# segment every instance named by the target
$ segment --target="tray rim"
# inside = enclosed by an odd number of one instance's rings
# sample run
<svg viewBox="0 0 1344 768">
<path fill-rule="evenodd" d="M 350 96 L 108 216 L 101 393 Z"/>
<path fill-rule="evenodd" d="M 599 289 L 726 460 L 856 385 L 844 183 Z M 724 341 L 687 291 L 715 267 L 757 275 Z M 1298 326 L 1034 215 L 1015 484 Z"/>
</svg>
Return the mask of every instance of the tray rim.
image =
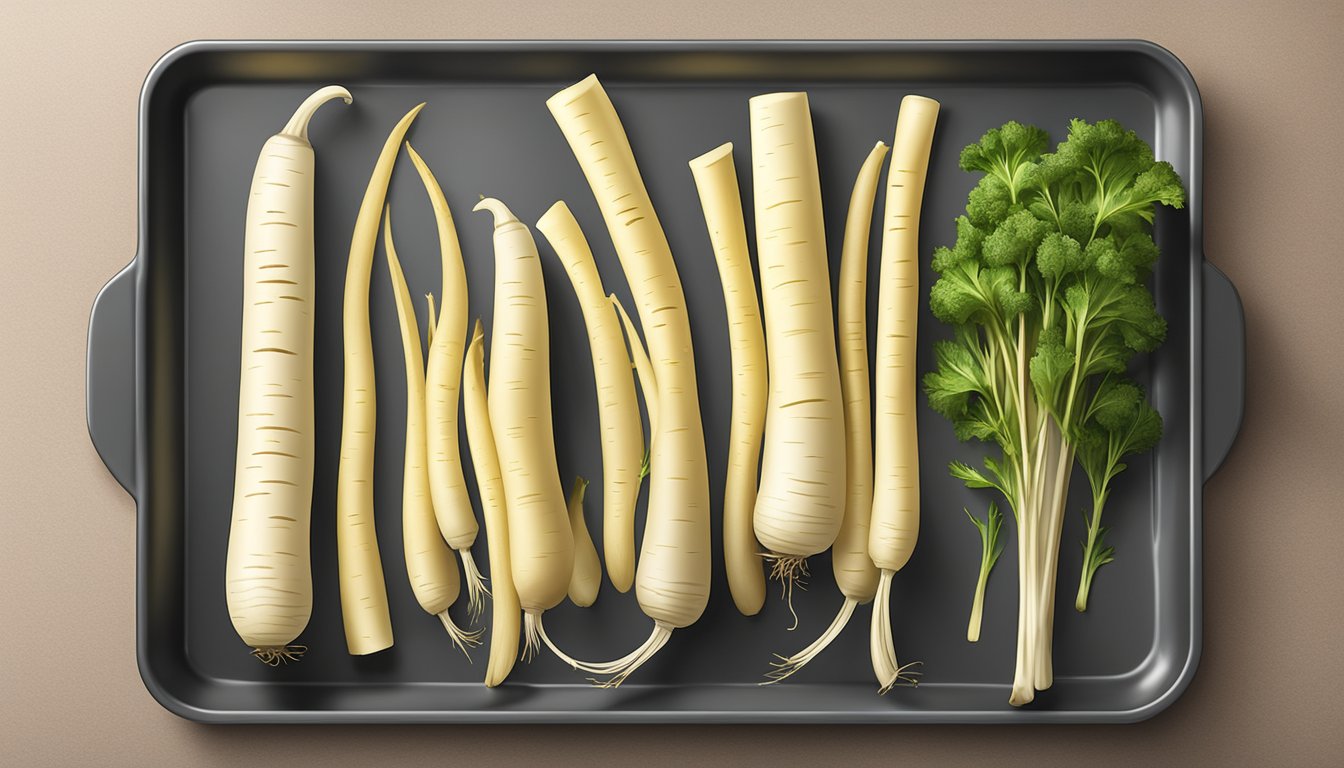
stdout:
<svg viewBox="0 0 1344 768">
<path fill-rule="evenodd" d="M 867 52 L 972 51 L 980 53 L 1126 53 L 1145 58 L 1173 78 L 1185 97 L 1190 125 L 1189 232 L 1190 399 L 1197 406 L 1203 395 L 1203 294 L 1204 276 L 1202 203 L 1204 115 L 1199 90 L 1189 69 L 1172 51 L 1145 39 L 959 39 L 935 40 L 835 39 L 768 39 L 442 40 L 304 39 L 300 40 L 202 39 L 181 43 L 163 54 L 149 70 L 140 92 L 137 122 L 137 189 L 138 245 L 133 261 L 115 277 L 134 281 L 135 404 L 138 415 L 149 405 L 144 380 L 147 355 L 143 298 L 148 291 L 144 252 L 150 237 L 146 223 L 150 148 L 146 129 L 152 100 L 163 80 L 187 59 L 200 54 L 265 51 L 402 53 L 575 51 L 589 53 L 616 52 Z M 152 697 L 168 711 L 190 721 L 218 724 L 241 723 L 308 724 L 328 723 L 585 724 L 742 724 L 1067 723 L 1128 723 L 1146 720 L 1166 710 L 1186 691 L 1198 668 L 1202 650 L 1202 569 L 1201 564 L 1203 504 L 1203 408 L 1191 406 L 1189 415 L 1190 603 L 1189 644 L 1180 670 L 1171 683 L 1143 705 L 1126 710 L 852 710 L 581 710 L 577 711 L 499 710 L 224 710 L 199 707 L 178 696 L 160 678 L 147 653 L 147 588 L 143 573 L 148 528 L 139 502 L 149 478 L 142 417 L 135 416 L 134 471 L 127 488 L 137 505 L 136 657 L 141 680 Z"/>
</svg>

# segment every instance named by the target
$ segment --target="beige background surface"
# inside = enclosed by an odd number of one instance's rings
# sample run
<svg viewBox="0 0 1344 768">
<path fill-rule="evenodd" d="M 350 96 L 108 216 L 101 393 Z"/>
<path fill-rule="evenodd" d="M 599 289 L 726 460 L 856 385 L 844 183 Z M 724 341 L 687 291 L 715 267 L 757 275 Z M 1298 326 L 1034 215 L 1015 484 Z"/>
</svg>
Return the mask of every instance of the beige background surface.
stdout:
<svg viewBox="0 0 1344 768">
<path fill-rule="evenodd" d="M 227 0 L 6 0 L 0 14 L 0 361 L 0 499 L 0 621 L 6 646 L 0 660 L 0 765 L 461 764 L 740 764 L 819 765 L 934 761 L 939 764 L 1340 764 L 1344 759 L 1344 651 L 1344 539 L 1340 330 L 1344 330 L 1340 194 L 1344 163 L 1341 141 L 1344 3 L 1268 4 L 1125 2 L 848 2 L 669 0 L 653 3 L 358 2 Z M 1184 697 L 1170 711 L 1140 726 L 1111 728 L 234 728 L 198 726 L 172 717 L 151 700 L 138 679 L 133 650 L 134 506 L 101 465 L 86 436 L 83 408 L 85 335 L 89 305 L 101 284 L 131 257 L 136 245 L 135 131 L 138 92 L 146 70 L 171 46 L 193 38 L 334 37 L 889 37 L 893 38 L 1144 37 L 1168 47 L 1188 64 L 1201 88 L 1207 117 L 1206 232 L 1208 255 L 1240 288 L 1249 321 L 1249 403 L 1239 445 L 1207 491 L 1205 642 L 1202 669 Z"/>
</svg>

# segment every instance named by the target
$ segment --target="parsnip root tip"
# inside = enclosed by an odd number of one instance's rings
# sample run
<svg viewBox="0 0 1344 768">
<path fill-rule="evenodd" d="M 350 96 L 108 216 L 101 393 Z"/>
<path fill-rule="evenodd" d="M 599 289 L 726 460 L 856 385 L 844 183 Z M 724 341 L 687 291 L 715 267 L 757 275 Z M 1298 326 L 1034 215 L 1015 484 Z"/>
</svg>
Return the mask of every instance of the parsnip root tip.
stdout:
<svg viewBox="0 0 1344 768">
<path fill-rule="evenodd" d="M 475 563 L 471 550 L 467 547 L 458 551 L 463 569 L 463 579 L 466 583 L 468 594 L 468 613 L 470 620 L 474 623 L 483 613 L 485 598 L 492 596 L 486 584 L 486 580 Z"/>
<path fill-rule="evenodd" d="M 799 624 L 798 616 L 793 607 L 792 600 L 794 587 L 806 591 L 806 579 L 809 575 L 806 557 L 791 555 L 783 555 L 771 552 L 759 553 L 771 566 L 769 579 L 781 581 L 781 595 L 785 600 L 794 621 L 793 625 L 789 627 L 788 631 L 796 630 Z"/>
<path fill-rule="evenodd" d="M 775 653 L 776 660 L 770 664 L 775 668 L 765 674 L 766 680 L 759 685 L 765 685 L 776 683 L 788 678 L 814 659 L 834 641 L 848 624 L 858 604 L 857 600 L 847 597 L 827 630 L 808 646 L 791 656 L 786 657 Z"/>
<path fill-rule="evenodd" d="M 471 631 L 465 630 L 457 626 L 446 610 L 437 615 L 452 641 L 466 656 L 469 662 L 471 661 L 470 648 L 479 646 L 482 642 L 483 630 L 479 629 Z"/>
<path fill-rule="evenodd" d="M 538 612 L 526 611 L 524 615 L 524 646 L 520 657 L 523 662 L 530 663 L 539 652 L 541 643 L 541 639 L 544 635 L 541 625 L 541 618 Z"/>
<path fill-rule="evenodd" d="M 257 647 L 252 650 L 251 655 L 263 663 L 272 667 L 299 661 L 308 649 L 306 645 L 286 645 L 288 646 Z"/>
</svg>

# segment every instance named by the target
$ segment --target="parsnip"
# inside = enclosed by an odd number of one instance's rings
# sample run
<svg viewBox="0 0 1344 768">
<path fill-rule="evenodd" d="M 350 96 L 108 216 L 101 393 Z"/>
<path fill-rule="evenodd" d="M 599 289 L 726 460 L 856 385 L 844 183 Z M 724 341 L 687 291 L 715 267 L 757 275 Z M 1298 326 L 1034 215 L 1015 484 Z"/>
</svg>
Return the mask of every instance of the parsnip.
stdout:
<svg viewBox="0 0 1344 768">
<path fill-rule="evenodd" d="M 351 103 L 350 93 L 338 86 L 328 86 L 313 93 L 302 103 L 282 130 L 264 143 L 254 173 L 247 205 L 243 265 L 243 311 L 236 462 L 232 514 L 226 562 L 226 600 L 233 626 L 258 659 L 272 665 L 299 657 L 306 647 L 290 645 L 308 624 L 312 607 L 310 532 L 314 452 L 313 342 L 314 324 L 314 232 L 313 219 L 314 153 L 307 136 L 308 124 L 319 106 L 336 97 Z"/>
<path fill-rule="evenodd" d="M 639 491 L 643 436 L 629 358 L 625 349 L 617 316 L 607 297 L 589 245 L 578 223 L 564 201 L 555 203 L 537 222 L 537 228 L 547 238 L 565 269 L 579 301 L 588 335 L 599 406 L 599 425 L 602 438 L 603 494 L 603 541 L 608 577 L 619 592 L 627 592 L 633 583 L 635 570 L 635 509 Z"/>
<path fill-rule="evenodd" d="M 454 644 L 467 654 L 468 647 L 479 644 L 480 631 L 466 632 L 455 625 L 447 610 L 460 594 L 460 577 L 450 549 L 442 537 L 435 518 L 430 489 L 426 429 L 425 372 L 418 327 L 411 298 L 393 241 L 390 208 L 384 213 L 384 244 L 398 317 L 406 374 L 407 408 L 403 478 L 403 503 L 402 514 L 404 555 L 408 576 L 417 601 L 426 612 L 439 618 Z"/>
<path fill-rule="evenodd" d="M 760 549 L 753 528 L 753 510 L 756 502 L 758 470 L 768 391 L 765 343 L 731 142 L 689 161 L 721 280 L 727 313 L 732 366 L 732 408 L 727 476 L 725 482 L 723 533 L 725 563 L 731 595 L 742 615 L 753 616 L 762 608 L 766 592 Z"/>
<path fill-rule="evenodd" d="M 829 548 L 837 537 L 844 513 L 846 469 L 844 416 L 815 142 L 807 94 L 798 92 L 760 95 L 750 100 L 754 203 L 758 257 L 760 265 L 769 383 L 760 484 L 753 516 L 754 530 L 772 563 L 772 577 L 780 578 L 789 597 L 795 580 L 806 573 L 806 559 Z"/>
<path fill-rule="evenodd" d="M 495 687 L 505 680 L 515 664 L 521 627 L 521 608 L 511 575 L 509 532 L 504 487 L 489 417 L 484 365 L 484 336 L 481 322 L 477 319 L 470 345 L 467 350 L 463 378 L 465 423 L 486 529 L 492 588 L 492 619 L 489 654 L 485 679 L 486 687 Z"/>
<path fill-rule="evenodd" d="M 883 691 L 900 682 L 912 682 L 911 674 L 898 664 L 894 647 L 889 603 L 893 575 L 908 562 L 917 540 L 919 525 L 919 490 L 916 412 L 916 337 L 919 302 L 919 275 L 918 224 L 939 102 L 909 94 L 902 101 L 893 143 L 884 216 L 876 359 L 875 478 L 868 552 L 881 573 L 872 617 L 870 645 L 874 670 Z"/>
<path fill-rule="evenodd" d="M 632 654 L 609 665 L 589 665 L 589 669 L 610 669 L 609 685 L 617 685 L 664 646 L 674 629 L 687 626 L 701 617 L 708 600 L 711 576 L 708 475 L 689 320 L 683 291 L 669 245 L 640 175 L 627 137 L 609 97 L 594 75 L 552 96 L 546 103 L 575 155 L 598 202 L 637 305 L 648 346 L 658 390 L 657 425 L 651 440 L 649 506 L 636 576 L 636 595 L 642 610 L 656 623 L 648 640 Z"/>
<path fill-rule="evenodd" d="M 601 565 L 584 517 L 583 504 L 588 482 L 581 477 L 577 477 L 568 500 L 568 514 L 574 541 L 575 555 L 574 567 L 568 589 L 570 600 L 579 607 L 588 607 L 594 603 L 600 588 L 601 574 Z"/>
<path fill-rule="evenodd" d="M 845 410 L 847 473 L 845 511 L 838 537 L 832 548 L 832 564 L 836 583 L 845 599 L 832 624 L 816 641 L 790 657 L 780 657 L 769 677 L 773 683 L 787 678 L 820 654 L 844 629 L 857 606 L 874 599 L 880 574 L 868 554 L 869 525 L 872 503 L 873 471 L 867 323 L 867 280 L 870 231 L 876 191 L 882 164 L 889 148 L 879 141 L 868 155 L 857 176 L 850 199 L 842 248 L 839 285 L 839 314 L 841 381 Z"/>
<path fill-rule="evenodd" d="M 525 655 L 537 648 L 535 624 L 541 613 L 559 604 L 566 596 L 574 565 L 574 544 L 556 460 L 550 391 L 549 333 L 546 298 L 538 251 L 529 229 L 500 201 L 486 197 L 474 209 L 489 211 L 494 217 L 495 277 L 494 324 L 492 328 L 489 413 L 500 462 L 508 511 L 511 571 L 525 619 Z"/>
<path fill-rule="evenodd" d="M 376 419 L 376 390 L 369 317 L 369 288 L 378 224 L 398 150 L 413 120 L 424 106 L 423 102 L 409 111 L 395 126 L 382 147 L 363 198 L 352 237 L 343 296 L 344 370 L 341 446 L 337 483 L 337 541 L 342 613 L 348 649 L 352 655 L 365 655 L 391 647 L 393 640 L 384 576 L 377 541 L 373 509 L 373 474 Z"/>
<path fill-rule="evenodd" d="M 443 537 L 460 557 L 468 590 L 469 610 L 472 616 L 480 615 L 486 590 L 470 550 L 479 530 L 466 488 L 460 456 L 458 414 L 463 348 L 467 326 L 468 296 L 465 268 L 452 214 L 440 185 L 423 159 L 408 142 L 406 149 L 430 199 L 437 226 L 442 267 L 441 307 L 437 321 L 431 316 L 426 388 L 428 419 L 429 481 L 435 516 Z"/>
</svg>

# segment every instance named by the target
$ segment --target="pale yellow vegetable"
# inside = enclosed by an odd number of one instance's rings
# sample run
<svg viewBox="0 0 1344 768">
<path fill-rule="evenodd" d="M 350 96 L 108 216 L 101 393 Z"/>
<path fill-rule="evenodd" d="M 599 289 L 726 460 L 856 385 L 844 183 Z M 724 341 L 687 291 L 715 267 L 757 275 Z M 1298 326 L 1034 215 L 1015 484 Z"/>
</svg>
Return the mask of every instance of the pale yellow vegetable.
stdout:
<svg viewBox="0 0 1344 768">
<path fill-rule="evenodd" d="M 832 624 L 816 641 L 790 657 L 780 657 L 769 677 L 772 683 L 788 678 L 822 652 L 844 629 L 857 606 L 874 599 L 880 574 L 868 554 L 869 520 L 871 512 L 873 472 L 867 322 L 867 277 L 871 221 L 881 166 L 889 148 L 880 141 L 868 155 L 857 176 L 850 199 L 842 248 L 839 285 L 839 319 L 841 382 L 845 406 L 847 472 L 845 512 L 838 537 L 832 548 L 832 564 L 836 583 L 845 599 Z"/>
<path fill-rule="evenodd" d="M 432 349 L 433 343 L 434 329 L 437 323 L 437 314 L 435 301 L 433 293 L 427 293 L 425 297 L 427 306 L 426 345 Z"/>
<path fill-rule="evenodd" d="M 711 577 L 710 510 L 706 453 L 698 396 L 689 319 L 682 287 L 670 247 L 641 177 L 627 137 L 608 95 L 594 75 L 552 96 L 546 103 L 570 146 L 596 198 L 634 297 L 647 340 L 658 392 L 657 423 L 651 438 L 649 507 L 636 575 L 636 595 L 642 611 L 656 622 L 652 634 L 640 648 L 612 665 L 589 665 L 611 670 L 610 685 L 617 685 L 665 645 L 673 630 L 695 623 L 707 605 Z"/>
<path fill-rule="evenodd" d="M 732 407 L 727 475 L 725 481 L 723 533 L 725 566 L 732 598 L 742 615 L 753 616 L 761 609 L 766 595 L 760 547 L 753 529 L 753 510 L 756 502 L 758 471 L 768 390 L 765 343 L 731 142 L 689 161 L 721 280 L 728 321 L 732 374 Z"/>
<path fill-rule="evenodd" d="M 443 539 L 435 518 L 430 489 L 426 429 L 425 372 L 418 327 L 411 298 L 393 241 L 390 208 L 384 214 L 384 244 L 398 317 L 406 373 L 407 407 L 403 478 L 403 499 L 402 516 L 404 555 L 408 576 L 417 601 L 426 612 L 439 618 L 454 644 L 467 654 L 468 647 L 479 644 L 480 631 L 466 632 L 455 625 L 447 610 L 460 594 L 460 578 L 450 547 Z"/>
<path fill-rule="evenodd" d="M 930 98 L 912 95 L 904 97 L 898 118 L 888 175 L 880 274 L 875 386 L 874 489 L 868 552 L 881 573 L 872 617 L 870 645 L 874 670 L 883 691 L 900 682 L 911 682 L 910 674 L 897 663 L 891 624 L 890 595 L 893 575 L 907 563 L 915 547 L 919 528 L 919 490 L 916 412 L 916 332 L 920 299 L 918 229 L 925 181 L 939 104 Z"/>
<path fill-rule="evenodd" d="M 243 262 L 243 311 L 236 464 L 232 514 L 226 562 L 226 600 L 233 626 L 257 658 L 270 665 L 294 659 L 307 649 L 291 644 L 308 624 L 312 607 L 310 528 L 314 457 L 313 336 L 314 332 L 314 227 L 313 222 L 314 154 L 307 136 L 308 124 L 319 106 L 336 97 L 352 102 L 349 92 L 338 86 L 328 86 L 313 93 L 302 103 L 282 130 L 263 144 L 255 169 L 247 205 Z"/>
<path fill-rule="evenodd" d="M 583 503 L 588 483 L 584 478 L 578 476 L 571 491 L 568 502 L 568 511 L 575 550 L 574 566 L 568 589 L 570 600 L 579 607 L 590 607 L 595 601 L 600 587 L 601 575 L 601 568 L 596 549 L 588 530 L 584 516 Z"/>
<path fill-rule="evenodd" d="M 846 469 L 844 416 L 816 150 L 807 93 L 796 92 L 761 95 L 749 99 L 756 239 L 761 278 L 769 383 L 760 484 L 753 516 L 754 531 L 772 563 L 772 577 L 780 578 L 790 598 L 794 581 L 806 572 L 806 559 L 829 548 L 837 537 L 844 513 Z"/>
<path fill-rule="evenodd" d="M 629 315 L 617 297 L 613 294 L 607 298 L 620 318 L 626 340 L 629 346 L 633 369 L 637 372 L 641 392 L 650 423 L 650 433 L 656 436 L 659 407 L 658 387 L 652 364 L 640 338 L 638 331 Z"/>
<path fill-rule="evenodd" d="M 564 201 L 555 203 L 537 222 L 537 228 L 547 238 L 565 269 L 579 302 L 588 335 L 599 407 L 598 412 L 602 444 L 603 488 L 603 541 L 608 577 L 619 592 L 627 592 L 633 583 L 635 570 L 635 509 L 639 492 L 643 436 L 630 365 L 615 312 L 608 300 L 589 245 L 578 223 Z"/>
<path fill-rule="evenodd" d="M 491 351 L 489 413 L 503 478 L 508 514 L 512 578 L 525 614 L 525 655 L 538 648 L 537 624 L 541 613 L 559 604 L 566 596 L 574 565 L 574 544 L 556 460 L 550 389 L 549 329 L 546 297 L 538 251 L 529 229 L 500 201 L 486 197 L 474 209 L 488 211 L 494 216 L 495 288 Z"/>
<path fill-rule="evenodd" d="M 423 107 L 423 103 L 413 108 L 397 123 L 383 145 L 361 203 L 352 237 L 343 296 L 344 368 L 342 426 L 336 497 L 338 567 L 343 620 L 348 650 L 352 655 L 364 655 L 385 649 L 394 644 L 384 578 L 374 522 L 373 491 L 374 446 L 376 422 L 376 389 L 369 316 L 369 287 L 379 221 L 398 150 L 409 127 Z"/>
<path fill-rule="evenodd" d="M 484 365 L 484 336 L 481 322 L 477 319 L 470 345 L 467 350 L 463 377 L 465 424 L 486 530 L 492 588 L 492 619 L 489 654 L 485 679 L 486 687 L 495 687 L 504 681 L 512 670 L 517 658 L 522 611 L 511 574 L 508 522 L 503 481 L 489 417 Z"/>
<path fill-rule="evenodd" d="M 429 481 L 436 519 L 444 539 L 460 556 L 468 591 L 470 615 L 480 615 L 486 590 L 470 550 L 478 534 L 478 526 L 467 491 L 460 456 L 458 417 L 460 378 L 467 325 L 468 297 L 465 268 L 452 214 L 440 185 L 423 159 L 408 142 L 407 151 L 430 199 L 436 222 L 442 267 L 441 307 L 437 321 L 432 315 L 427 366 L 426 397 L 428 416 Z"/>
</svg>

